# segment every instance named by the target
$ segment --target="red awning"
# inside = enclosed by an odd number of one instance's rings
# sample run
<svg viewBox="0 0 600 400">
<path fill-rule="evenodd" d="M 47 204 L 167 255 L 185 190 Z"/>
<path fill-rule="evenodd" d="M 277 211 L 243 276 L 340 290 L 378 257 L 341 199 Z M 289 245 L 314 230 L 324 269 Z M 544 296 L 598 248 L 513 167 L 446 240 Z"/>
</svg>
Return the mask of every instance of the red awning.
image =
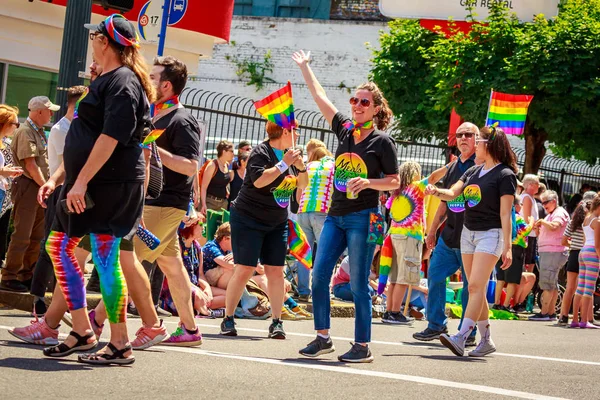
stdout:
<svg viewBox="0 0 600 400">
<path fill-rule="evenodd" d="M 188 8 L 182 20 L 171 28 L 181 29 L 212 36 L 223 40 L 229 43 L 231 23 L 233 14 L 234 0 L 212 0 L 206 1 L 188 0 Z M 123 15 L 131 21 L 137 21 L 141 9 L 147 2 L 147 0 L 135 0 L 134 7 L 130 12 Z M 93 13 L 107 16 L 115 12 L 113 11 L 104 9 L 100 6 L 94 4 L 93 9 Z M 66 6 L 68 0 L 51 0 L 52 4 Z M 50 2 L 47 0 L 41 0 L 39 1 Z"/>
</svg>

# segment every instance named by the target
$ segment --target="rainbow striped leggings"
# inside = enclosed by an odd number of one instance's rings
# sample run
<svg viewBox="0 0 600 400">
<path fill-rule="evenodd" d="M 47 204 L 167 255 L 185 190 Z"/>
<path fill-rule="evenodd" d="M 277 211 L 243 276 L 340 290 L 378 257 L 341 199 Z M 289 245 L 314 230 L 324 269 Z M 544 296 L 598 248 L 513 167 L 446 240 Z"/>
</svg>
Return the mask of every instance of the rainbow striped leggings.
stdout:
<svg viewBox="0 0 600 400">
<path fill-rule="evenodd" d="M 92 250 L 92 257 L 99 275 L 102 295 L 105 304 L 108 317 L 110 323 L 121 323 L 126 321 L 126 314 L 127 287 L 119 260 L 121 239 L 111 235 L 99 234 L 90 234 L 90 238 Z M 76 237 L 71 238 L 62 232 L 53 231 L 49 234 L 46 244 L 46 249 L 53 263 L 57 281 L 67 303 L 69 310 L 77 310 L 87 307 L 83 272 L 75 257 L 74 252 L 81 239 Z"/>
<path fill-rule="evenodd" d="M 579 257 L 579 262 L 580 266 L 579 269 L 578 284 L 576 294 L 582 296 L 593 297 L 595 287 L 599 274 L 600 261 L 597 253 L 595 247 L 591 246 L 585 246 L 581 251 Z"/>
</svg>

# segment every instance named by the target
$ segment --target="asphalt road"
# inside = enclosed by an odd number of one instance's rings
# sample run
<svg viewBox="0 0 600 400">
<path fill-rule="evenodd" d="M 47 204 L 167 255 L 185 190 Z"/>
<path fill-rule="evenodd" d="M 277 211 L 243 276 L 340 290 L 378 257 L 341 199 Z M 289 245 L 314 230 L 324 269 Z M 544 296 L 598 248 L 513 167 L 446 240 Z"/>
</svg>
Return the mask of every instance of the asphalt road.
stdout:
<svg viewBox="0 0 600 400">
<path fill-rule="evenodd" d="M 269 321 L 238 320 L 239 336 L 235 338 L 223 338 L 218 335 L 219 320 L 198 320 L 206 342 L 199 348 L 158 347 L 135 353 L 136 363 L 129 367 L 93 367 L 77 363 L 75 354 L 60 360 L 43 358 L 40 347 L 20 343 L 7 332 L 8 328 L 29 323 L 30 317 L 23 312 L 0 308 L 0 399 L 147 399 L 151 398 L 172 399 L 350 399 L 491 399 L 511 397 L 529 399 L 555 398 L 584 399 L 600 399 L 600 330 L 580 330 L 560 328 L 545 322 L 507 321 L 492 321 L 492 333 L 499 352 L 483 359 L 457 358 L 436 342 L 416 343 L 411 334 L 425 327 L 425 322 L 418 321 L 411 327 L 389 326 L 374 322 L 372 350 L 376 360 L 372 364 L 348 365 L 337 362 L 336 356 L 347 350 L 353 334 L 353 319 L 332 319 L 334 341 L 337 351 L 314 361 L 298 356 L 298 350 L 313 338 L 312 321 L 285 322 L 288 340 L 280 341 L 266 339 Z M 140 321 L 132 318 L 128 322 L 132 335 L 139 326 Z M 166 323 L 170 332 L 175 329 L 177 320 L 171 317 Z M 457 327 L 457 320 L 450 321 L 451 332 Z M 68 327 L 62 326 L 60 331 L 68 334 Z"/>
</svg>

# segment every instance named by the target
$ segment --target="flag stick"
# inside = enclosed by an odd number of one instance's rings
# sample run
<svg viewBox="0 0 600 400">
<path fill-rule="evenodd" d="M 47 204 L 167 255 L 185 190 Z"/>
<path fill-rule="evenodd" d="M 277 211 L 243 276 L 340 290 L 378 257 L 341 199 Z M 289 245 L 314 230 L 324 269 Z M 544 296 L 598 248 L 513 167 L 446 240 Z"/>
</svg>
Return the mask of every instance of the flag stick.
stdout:
<svg viewBox="0 0 600 400">
<path fill-rule="evenodd" d="M 408 290 L 406 296 L 406 300 L 405 304 L 404 313 L 403 311 L 404 316 L 408 316 L 408 312 L 410 300 L 412 294 L 413 286 L 411 285 L 409 285 Z"/>
<path fill-rule="evenodd" d="M 487 126 L 489 121 L 489 115 L 491 107 L 491 104 L 493 96 L 493 87 L 491 90 L 490 97 L 488 105 L 488 109 L 486 117 L 485 125 Z"/>
</svg>

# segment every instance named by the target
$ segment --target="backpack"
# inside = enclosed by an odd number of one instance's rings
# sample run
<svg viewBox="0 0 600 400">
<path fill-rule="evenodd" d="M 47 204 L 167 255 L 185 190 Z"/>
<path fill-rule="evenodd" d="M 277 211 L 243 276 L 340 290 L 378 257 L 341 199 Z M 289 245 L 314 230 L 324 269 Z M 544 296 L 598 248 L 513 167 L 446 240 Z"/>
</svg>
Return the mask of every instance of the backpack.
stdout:
<svg viewBox="0 0 600 400">
<path fill-rule="evenodd" d="M 151 148 L 150 164 L 149 181 L 146 195 L 146 199 L 157 199 L 160 195 L 162 191 L 164 184 L 164 178 L 162 162 L 159 155 L 158 148 L 155 142 L 150 144 Z"/>
<path fill-rule="evenodd" d="M 271 306 L 267 294 L 253 281 L 249 279 L 239 304 L 235 311 L 235 317 L 239 318 L 260 319 L 268 319 L 271 315 Z"/>
<path fill-rule="evenodd" d="M 198 181 L 199 187 L 201 187 L 203 179 L 203 176 L 206 169 L 211 162 L 215 162 L 216 164 L 216 160 L 210 160 L 210 159 L 206 161 L 205 162 L 200 169 L 198 173 Z M 215 176 L 217 172 L 218 168 L 218 165 L 216 165 L 216 167 L 211 178 Z"/>
</svg>

